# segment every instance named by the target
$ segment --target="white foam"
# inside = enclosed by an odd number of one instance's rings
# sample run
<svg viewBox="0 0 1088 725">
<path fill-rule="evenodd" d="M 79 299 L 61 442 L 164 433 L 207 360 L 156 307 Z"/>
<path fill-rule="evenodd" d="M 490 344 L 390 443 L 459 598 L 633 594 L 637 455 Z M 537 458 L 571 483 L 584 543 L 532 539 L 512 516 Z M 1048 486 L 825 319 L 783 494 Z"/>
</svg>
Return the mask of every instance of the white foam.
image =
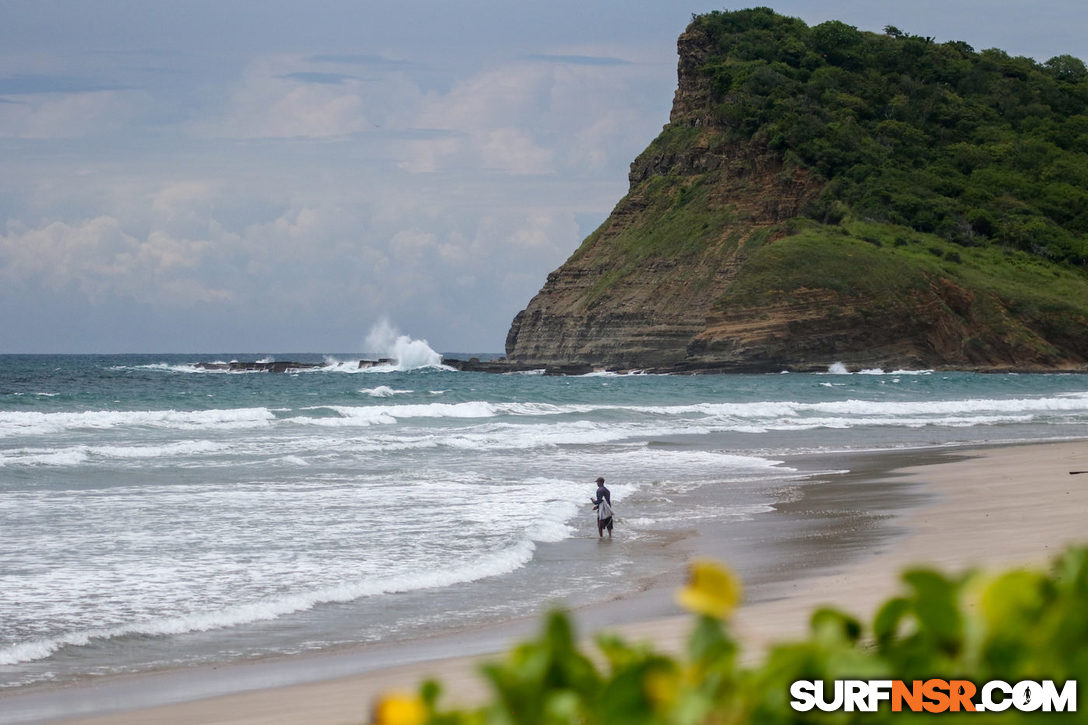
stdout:
<svg viewBox="0 0 1088 725">
<path fill-rule="evenodd" d="M 117 366 L 110 369 L 117 370 L 149 370 L 178 373 L 196 373 L 227 372 L 226 370 L 218 370 L 198 367 L 194 364 L 179 364 L 156 363 L 152 364 L 129 366 Z M 213 364 L 226 366 L 228 363 L 225 361 L 215 361 Z"/>
<path fill-rule="evenodd" d="M 388 321 L 383 319 L 373 326 L 368 335 L 366 344 L 369 351 L 377 353 L 383 358 L 389 358 L 397 362 L 394 368 L 401 371 L 432 367 L 441 367 L 442 356 L 431 348 L 426 340 L 415 339 L 399 333 Z"/>
<path fill-rule="evenodd" d="M 727 431 L 757 433 L 772 430 L 846 429 L 858 426 L 918 427 L 946 425 L 952 427 L 1029 422 L 1037 417 L 1051 418 L 1056 422 L 1084 420 L 1088 415 L 1088 396 L 934 401 L 869 401 L 861 399 L 807 403 L 791 401 L 762 401 L 746 403 L 701 403 L 675 406 L 557 405 L 542 403 L 494 403 L 483 401 L 448 403 L 360 406 L 318 406 L 312 410 L 327 410 L 336 416 L 297 416 L 288 421 L 301 425 L 334 428 L 403 424 L 423 425 L 427 419 L 463 420 L 466 426 L 445 429 L 436 444 L 469 450 L 604 443 L 628 439 Z M 432 436 L 434 431 L 406 429 L 402 433 L 410 438 L 421 435 Z M 532 420 L 543 417 L 556 421 Z"/>
<path fill-rule="evenodd" d="M 358 359 L 342 361 L 326 357 L 325 366 L 299 371 L 303 373 L 327 373 L 331 372 L 349 374 L 360 374 L 365 375 L 397 373 L 423 369 L 428 370 L 455 371 L 455 369 L 440 363 L 433 365 L 424 365 L 417 367 L 402 367 L 399 363 L 376 364 L 360 367 Z"/>
<path fill-rule="evenodd" d="M 27 411 L 0 411 L 0 438 L 19 435 L 41 435 L 81 429 L 93 429 L 97 430 L 127 427 L 146 427 L 190 430 L 211 428 L 220 429 L 230 429 L 267 426 L 275 419 L 274 414 L 268 408 L 241 408 L 193 411 L 159 410 L 131 411 L 95 411 L 47 413 Z"/>
<path fill-rule="evenodd" d="M 1019 422 L 1024 415 L 1054 415 L 1077 418 L 1088 415 L 1088 397 L 1056 397 L 992 399 L 965 399 L 942 401 L 870 401 L 859 399 L 810 403 L 787 401 L 771 401 L 747 403 L 708 403 L 680 406 L 634 407 L 629 410 L 682 419 L 698 415 L 704 416 L 699 422 L 713 430 L 740 430 L 739 426 L 758 425 L 762 426 L 831 424 L 835 427 L 849 427 L 857 425 L 894 425 L 910 424 L 922 416 L 926 424 L 939 425 L 945 421 L 956 423 L 977 416 L 978 424 L 990 424 L 992 415 L 1011 416 L 1010 421 Z"/>
<path fill-rule="evenodd" d="M 295 424 L 330 427 L 385 425 L 412 419 L 478 419 L 538 417 L 578 417 L 566 425 L 597 424 L 584 418 L 600 413 L 636 414 L 640 419 L 612 425 L 616 434 L 608 436 L 609 441 L 632 435 L 644 435 L 664 425 L 660 434 L 705 432 L 711 430 L 751 430 L 755 427 L 829 424 L 836 428 L 857 425 L 913 425 L 918 417 L 933 425 L 959 425 L 966 419 L 976 415 L 976 424 L 993 424 L 992 416 L 1013 416 L 1008 420 L 1019 423 L 1024 415 L 1053 416 L 1076 419 L 1088 416 L 1088 395 L 1065 393 L 1051 397 L 1028 398 L 891 401 L 850 400 L 803 403 L 792 401 L 761 401 L 745 403 L 701 403 L 675 406 L 559 405 L 544 403 L 494 403 L 485 401 L 371 406 L 317 406 L 301 410 L 328 410 L 336 417 L 301 415 L 280 420 L 269 408 L 216 409 L 197 411 L 93 411 L 50 413 L 22 411 L 0 411 L 0 438 L 51 434 L 69 431 L 141 428 L 188 430 L 220 430 L 262 428 L 288 421 Z M 362 392 L 378 398 L 406 394 L 410 391 L 380 386 Z"/>
<path fill-rule="evenodd" d="M 550 520 L 545 518 L 541 518 L 534 521 L 528 530 L 527 533 L 532 540 L 536 542 L 556 542 L 564 540 L 570 537 L 574 531 L 573 527 L 563 521 Z M 575 506 L 571 505 L 570 515 L 573 516 Z"/>
<path fill-rule="evenodd" d="M 23 449 L 0 453 L 0 468 L 11 465 L 44 466 L 78 466 L 87 461 L 89 456 L 87 447 L 73 447 L 64 450 L 48 451 L 38 451 Z"/>
<path fill-rule="evenodd" d="M 911 369 L 898 369 L 888 372 L 880 368 L 871 368 L 858 371 L 856 374 L 877 376 L 888 375 L 897 375 L 901 376 L 912 375 L 930 375 L 934 373 L 934 369 L 909 370 Z M 851 374 L 844 364 L 839 361 L 830 365 L 827 372 L 831 374 Z"/>
<path fill-rule="evenodd" d="M 115 446 L 101 445 L 97 446 L 81 445 L 58 449 L 38 449 L 30 448 L 16 449 L 0 453 L 0 467 L 8 465 L 18 465 L 75 466 L 98 460 L 150 459 L 205 455 L 227 449 L 226 445 L 204 440 L 191 440 L 159 445 Z"/>
<path fill-rule="evenodd" d="M 441 587 L 474 581 L 515 571 L 530 561 L 535 550 L 532 540 L 525 539 L 508 548 L 453 566 L 433 567 L 381 578 L 366 578 L 334 586 L 241 604 L 205 612 L 195 612 L 178 616 L 152 618 L 123 625 L 93 628 L 70 632 L 54 637 L 37 639 L 0 648 L 0 665 L 12 665 L 45 659 L 63 648 L 86 646 L 95 641 L 105 641 L 130 636 L 164 636 L 216 630 L 262 621 L 270 621 L 286 615 L 306 611 L 322 604 L 348 602 L 367 597 Z"/>
<path fill-rule="evenodd" d="M 540 403 L 492 403 L 484 401 L 468 401 L 459 403 L 410 404 L 389 406 L 321 406 L 321 408 L 331 410 L 339 414 L 344 420 L 369 422 L 419 418 L 492 418 L 504 415 L 517 416 L 546 416 L 559 415 L 579 409 Z M 328 419 L 312 419 L 319 424 Z"/>
<path fill-rule="evenodd" d="M 203 455 L 230 449 L 227 445 L 206 440 L 185 440 L 163 445 L 149 446 L 94 446 L 88 447 L 88 452 L 93 455 L 105 457 L 142 459 L 163 457 Z"/>
<path fill-rule="evenodd" d="M 324 367 L 312 369 L 309 371 L 348 373 L 353 374 L 370 371 L 365 368 L 360 368 L 358 359 L 347 360 L 343 360 L 330 356 L 324 356 Z"/>
<path fill-rule="evenodd" d="M 410 394 L 415 391 L 409 390 L 402 390 L 394 389 L 388 386 L 382 385 L 373 388 L 364 388 L 358 392 L 374 397 L 383 398 L 392 397 L 396 395 Z"/>
<path fill-rule="evenodd" d="M 869 401 L 856 399 L 819 403 L 791 404 L 801 411 L 808 410 L 856 415 L 877 416 L 893 419 L 905 415 L 952 415 L 976 412 L 1007 412 L 1011 413 L 1081 411 L 1088 413 L 1088 398 L 1054 398 L 966 399 L 939 401 Z"/>
<path fill-rule="evenodd" d="M 374 425 L 392 425 L 398 422 L 396 418 L 388 414 L 384 408 L 347 408 L 347 412 L 337 411 L 340 417 L 321 417 L 299 416 L 284 419 L 288 422 L 306 426 L 314 426 L 328 428 L 357 427 L 362 426 L 366 427 Z"/>
</svg>

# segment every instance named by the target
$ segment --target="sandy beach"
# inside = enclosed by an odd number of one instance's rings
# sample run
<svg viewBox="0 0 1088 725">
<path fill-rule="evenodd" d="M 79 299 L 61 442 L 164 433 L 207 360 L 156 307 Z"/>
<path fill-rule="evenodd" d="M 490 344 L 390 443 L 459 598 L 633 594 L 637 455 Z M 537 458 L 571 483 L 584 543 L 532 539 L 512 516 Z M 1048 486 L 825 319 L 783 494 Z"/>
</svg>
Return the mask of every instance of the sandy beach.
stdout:
<svg viewBox="0 0 1088 725">
<path fill-rule="evenodd" d="M 885 535 L 867 539 L 868 553 L 820 563 L 812 576 L 770 575 L 757 600 L 743 606 L 733 622 L 751 659 L 770 642 L 802 636 L 812 607 L 829 603 L 868 619 L 877 603 L 896 591 L 899 572 L 913 564 L 931 564 L 950 570 L 1044 564 L 1067 544 L 1088 542 L 1088 474 L 1074 477 L 1069 471 L 1088 470 L 1088 442 L 1064 442 L 957 451 L 953 455 L 924 453 L 942 462 L 900 468 L 874 482 L 860 475 L 842 487 L 848 497 L 853 483 L 859 485 L 859 498 L 909 496 L 914 503 L 885 524 Z M 14 705 L 36 715 L 22 720 L 80 725 L 193 724 L 271 725 L 275 724 L 340 725 L 365 722 L 373 697 L 389 690 L 414 690 L 425 677 L 440 677 L 452 701 L 472 702 L 485 692 L 475 669 L 487 655 L 459 656 L 465 652 L 498 652 L 534 629 L 536 621 L 522 621 L 424 643 L 391 648 L 377 669 L 340 676 L 328 662 L 316 682 L 244 682 L 245 666 L 229 666 L 200 676 L 223 680 L 226 693 L 234 680 L 235 693 L 131 710 L 132 697 L 111 701 L 111 693 L 170 686 L 185 690 L 185 680 L 178 675 L 148 675 L 109 685 L 110 689 L 88 684 L 79 688 L 101 713 L 89 717 L 49 719 L 48 694 L 0 700 L 0 706 Z M 657 616 L 606 628 L 609 611 L 625 605 L 619 601 L 575 613 L 586 634 L 603 627 L 634 640 L 647 640 L 666 652 L 680 648 L 692 622 L 686 615 Z M 657 612 L 672 583 L 666 581 L 652 594 L 659 605 L 646 611 Z M 713 554 L 713 536 L 703 543 L 700 553 Z"/>
</svg>

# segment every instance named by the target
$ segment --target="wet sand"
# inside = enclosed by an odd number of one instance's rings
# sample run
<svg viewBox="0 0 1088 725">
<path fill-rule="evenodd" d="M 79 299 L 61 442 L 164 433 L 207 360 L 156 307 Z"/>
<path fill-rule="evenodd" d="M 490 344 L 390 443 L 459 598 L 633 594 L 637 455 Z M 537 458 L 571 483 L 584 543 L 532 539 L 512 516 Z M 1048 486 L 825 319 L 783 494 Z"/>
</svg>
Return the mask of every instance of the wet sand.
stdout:
<svg viewBox="0 0 1088 725">
<path fill-rule="evenodd" d="M 1088 476 L 1071 476 L 1068 471 L 1088 469 L 1088 442 L 1065 442 L 939 453 L 926 450 L 850 458 L 851 474 L 821 477 L 800 487 L 778 504 L 773 534 L 761 534 L 759 526 L 701 530 L 676 545 L 683 555 L 709 555 L 730 562 L 737 554 L 749 588 L 747 601 L 733 621 L 751 660 L 768 644 L 804 635 L 809 612 L 819 604 L 833 604 L 868 619 L 878 603 L 896 591 L 899 571 L 914 564 L 933 564 L 949 570 L 1043 564 L 1068 544 L 1088 542 Z M 374 696 L 392 690 L 414 690 L 425 677 L 440 677 L 453 702 L 475 702 L 486 694 L 476 671 L 479 663 L 535 630 L 540 621 L 529 618 L 428 639 L 352 652 L 121 678 L 57 690 L 0 698 L 1 722 L 54 722 L 68 725 L 223 724 L 267 725 L 297 723 L 312 725 L 363 723 Z M 671 652 L 681 649 L 692 621 L 671 604 L 672 592 L 682 575 L 680 566 L 675 574 L 655 579 L 643 593 L 576 611 L 582 632 L 607 629 Z M 825 457 L 808 463 L 814 468 L 842 467 Z M 744 558 L 742 551 L 760 551 L 763 555 Z M 70 713 L 96 713 L 85 717 L 70 717 Z"/>
</svg>

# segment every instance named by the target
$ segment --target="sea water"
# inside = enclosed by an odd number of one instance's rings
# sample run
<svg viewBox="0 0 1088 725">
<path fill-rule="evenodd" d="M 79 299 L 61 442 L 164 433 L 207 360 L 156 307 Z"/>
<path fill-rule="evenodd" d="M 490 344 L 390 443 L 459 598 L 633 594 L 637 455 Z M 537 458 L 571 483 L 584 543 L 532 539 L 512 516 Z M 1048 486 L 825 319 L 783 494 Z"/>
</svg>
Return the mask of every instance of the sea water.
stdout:
<svg viewBox="0 0 1088 725">
<path fill-rule="evenodd" d="M 360 369 L 356 357 L 315 355 L 0 356 L 0 688 L 163 668 L 241 660 L 412 638 L 466 626 L 537 614 L 552 605 L 578 606 L 623 594 L 674 563 L 654 558 L 662 544 L 699 523 L 747 522 L 770 527 L 777 502 L 810 474 L 791 465 L 798 455 L 1088 437 L 1088 377 L 1075 375 L 991 375 L 923 371 L 805 374 L 705 376 L 480 374 L 445 370 L 425 346 L 414 346 L 407 364 Z M 562 555 L 562 545 L 598 538 L 589 501 L 598 475 L 606 477 L 616 507 L 618 545 L 595 548 L 590 561 Z M 263 358 L 321 363 L 320 367 L 286 374 L 203 370 L 195 363 Z"/>
</svg>

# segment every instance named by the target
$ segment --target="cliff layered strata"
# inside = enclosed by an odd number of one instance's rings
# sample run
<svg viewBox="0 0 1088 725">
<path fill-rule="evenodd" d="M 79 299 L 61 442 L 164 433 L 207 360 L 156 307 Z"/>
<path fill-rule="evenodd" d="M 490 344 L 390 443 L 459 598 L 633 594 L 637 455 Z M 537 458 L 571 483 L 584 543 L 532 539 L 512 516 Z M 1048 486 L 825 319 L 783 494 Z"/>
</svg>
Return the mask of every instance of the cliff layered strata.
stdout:
<svg viewBox="0 0 1088 725">
<path fill-rule="evenodd" d="M 631 165 L 629 194 L 620 201 L 608 219 L 567 263 L 549 275 L 543 288 L 515 318 L 506 339 L 507 358 L 522 365 L 558 366 L 572 363 L 613 368 L 678 369 L 711 361 L 712 349 L 705 344 L 710 311 L 707 304 L 723 294 L 737 272 L 746 236 L 793 217 L 817 189 L 806 174 L 785 172 L 781 161 L 754 145 L 721 143 L 710 108 L 710 92 L 699 70 L 708 53 L 710 39 L 698 31 L 689 31 L 679 38 L 678 84 L 669 125 L 694 131 L 689 143 L 652 145 Z M 698 183 L 704 189 L 707 218 L 687 233 L 698 236 L 706 248 L 695 254 L 675 254 L 667 248 L 640 258 L 625 258 L 624 237 L 653 234 L 646 228 L 674 210 L 675 195 L 655 189 L 654 180 L 674 186 L 678 194 Z M 694 359 L 689 347 L 702 348 Z"/>
</svg>

